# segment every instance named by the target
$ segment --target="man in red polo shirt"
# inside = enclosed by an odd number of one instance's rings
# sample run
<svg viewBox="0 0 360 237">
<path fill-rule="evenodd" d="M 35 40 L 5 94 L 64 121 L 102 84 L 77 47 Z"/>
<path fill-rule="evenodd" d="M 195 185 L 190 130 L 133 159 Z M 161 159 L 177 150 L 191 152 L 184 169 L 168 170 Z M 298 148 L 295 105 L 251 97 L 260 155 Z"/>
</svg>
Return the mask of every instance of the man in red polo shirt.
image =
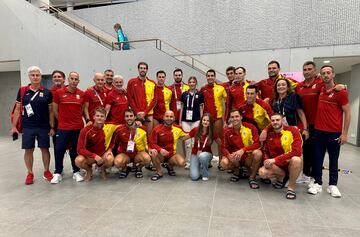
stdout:
<svg viewBox="0 0 360 237">
<path fill-rule="evenodd" d="M 80 130 L 84 127 L 83 116 L 84 92 L 77 88 L 80 81 L 78 72 L 70 72 L 68 78 L 68 86 L 58 90 L 55 92 L 53 107 L 55 116 L 58 120 L 58 129 L 56 135 L 55 158 L 55 172 L 51 182 L 52 184 L 56 184 L 62 181 L 63 163 L 64 155 L 70 143 L 71 145 L 69 152 L 73 173 L 73 179 L 79 182 L 83 181 L 83 178 L 80 173 L 80 169 L 75 165 L 75 159 L 77 156 L 77 146 Z"/>
<path fill-rule="evenodd" d="M 62 88 L 65 87 L 65 73 L 59 70 L 54 70 L 52 73 L 52 77 L 53 87 L 50 88 L 50 90 L 54 98 L 54 95 L 57 90 Z M 54 129 L 56 135 L 58 124 L 58 123 L 57 119 L 55 117 L 54 124 Z M 56 136 L 52 136 L 53 143 L 55 149 L 56 143 Z"/>
<path fill-rule="evenodd" d="M 137 117 L 141 119 L 146 121 L 146 125 L 148 134 L 152 131 L 153 125 L 153 109 L 155 105 L 155 98 L 154 93 L 156 85 L 154 81 L 149 79 L 147 76 L 148 68 L 148 64 L 144 62 L 138 62 L 138 70 L 139 76 L 135 78 L 129 79 L 127 86 L 127 91 L 128 99 L 130 106 L 135 112 Z"/>
<path fill-rule="evenodd" d="M 52 73 L 52 77 L 53 87 L 50 88 L 50 90 L 54 97 L 54 92 L 66 86 L 64 84 L 65 82 L 65 76 L 64 72 L 63 72 L 59 70 L 54 70 Z"/>
<path fill-rule="evenodd" d="M 107 112 L 107 122 L 113 124 L 124 124 L 125 120 L 124 116 L 125 112 L 129 107 L 128 99 L 126 93 L 126 92 L 123 88 L 124 80 L 123 82 L 123 77 L 120 75 L 116 75 L 113 77 L 113 81 L 114 89 L 108 94 L 107 95 L 105 103 L 106 104 L 105 108 Z"/>
<path fill-rule="evenodd" d="M 173 167 L 177 166 L 180 167 L 185 167 L 186 163 L 185 158 L 181 155 L 176 153 L 177 143 L 179 139 L 185 140 L 189 138 L 189 137 L 179 126 L 174 124 L 175 120 L 174 112 L 170 111 L 166 111 L 164 117 L 164 123 L 157 126 L 154 129 L 149 140 L 150 142 L 149 146 L 150 150 L 149 152 L 152 158 L 152 162 L 156 169 L 156 173 L 151 177 L 151 180 L 156 181 L 163 177 L 163 173 L 161 169 L 161 163 L 165 162 L 167 164 L 166 168 L 170 176 L 174 176 L 176 175 Z"/>
<path fill-rule="evenodd" d="M 259 186 L 256 180 L 256 174 L 260 165 L 262 157 L 262 153 L 260 150 L 259 136 L 258 135 L 257 130 L 254 125 L 247 123 L 242 123 L 242 118 L 240 112 L 235 109 L 230 112 L 230 118 L 232 121 L 232 127 L 228 127 L 224 129 L 223 143 L 222 147 L 223 151 L 223 156 L 220 163 L 221 167 L 226 170 L 234 170 L 234 174 L 231 178 L 231 181 L 235 182 L 239 180 L 240 175 L 239 172 L 239 167 L 244 166 L 248 168 L 249 174 L 249 184 L 250 188 L 258 190 Z"/>
<path fill-rule="evenodd" d="M 308 61 L 303 64 L 303 73 L 305 80 L 298 83 L 296 88 L 296 92 L 301 98 L 303 105 L 305 116 L 309 127 L 304 129 L 309 131 L 309 139 L 304 140 L 303 149 L 303 176 L 300 181 L 306 182 L 310 182 L 310 187 L 313 183 L 313 179 L 310 180 L 311 173 L 312 167 L 312 163 L 314 159 L 314 149 L 315 151 L 314 143 L 315 123 L 316 113 L 318 106 L 318 101 L 321 90 L 321 88 L 325 85 L 320 75 L 316 74 L 316 67 L 315 63 L 311 61 Z M 335 86 L 335 90 L 339 91 L 346 89 L 346 86 L 339 84 Z"/>
<path fill-rule="evenodd" d="M 157 80 L 157 84 L 155 90 L 156 106 L 155 104 L 154 111 L 154 127 L 158 125 L 163 123 L 163 120 L 165 112 L 170 110 L 170 105 L 172 97 L 172 91 L 168 88 L 167 88 L 165 84 L 166 76 L 166 72 L 161 70 L 156 73 Z"/>
<path fill-rule="evenodd" d="M 240 66 L 235 69 L 235 78 L 231 86 L 228 88 L 227 93 L 226 109 L 225 114 L 225 120 L 226 122 L 229 116 L 229 112 L 234 109 L 239 109 L 241 105 L 245 102 L 246 94 L 245 90 L 249 84 L 245 79 L 246 74 L 246 70 L 245 68 Z"/>
<path fill-rule="evenodd" d="M 258 86 L 261 98 L 262 99 L 266 102 L 269 103 L 273 98 L 273 90 L 276 80 L 280 78 L 284 78 L 285 77 L 280 74 L 280 63 L 274 60 L 268 63 L 268 72 L 269 78 L 261 80 L 261 81 L 256 84 Z M 289 80 L 292 87 L 295 88 L 297 83 L 295 79 L 289 78 L 285 78 Z"/>
<path fill-rule="evenodd" d="M 105 70 L 104 73 L 105 83 L 103 88 L 104 92 L 108 95 L 114 88 L 113 84 L 114 74 L 113 70 L 109 69 Z"/>
<path fill-rule="evenodd" d="M 79 136 L 79 140 L 77 146 L 78 155 L 75 161 L 77 166 L 87 171 L 84 180 L 89 182 L 92 178 L 92 165 L 96 163 L 98 167 L 101 167 L 101 175 L 103 179 L 107 179 L 106 169 L 111 167 L 113 165 L 114 157 L 110 148 L 106 150 L 105 141 L 105 134 L 103 128 L 105 122 L 106 114 L 106 110 L 101 107 L 94 110 L 94 123 L 86 126 L 81 131 Z"/>
<path fill-rule="evenodd" d="M 102 73 L 95 73 L 93 80 L 95 84 L 95 85 L 85 91 L 84 98 L 84 112 L 86 123 L 87 123 L 93 119 L 95 109 L 98 107 L 105 107 L 106 94 L 103 89 L 105 82 L 104 74 Z"/>
<path fill-rule="evenodd" d="M 308 189 L 308 193 L 312 194 L 316 194 L 322 191 L 322 170 L 325 153 L 328 152 L 329 158 L 329 185 L 326 191 L 331 194 L 331 196 L 339 198 L 341 194 L 337 186 L 338 178 L 338 161 L 340 150 L 340 146 L 346 142 L 347 140 L 351 116 L 347 90 L 337 91 L 336 92 L 334 79 L 335 75 L 334 68 L 329 65 L 324 65 L 320 71 L 324 84 L 321 90 L 318 102 L 318 107 L 315 122 L 314 144 L 315 150 L 315 158 L 313 162 L 312 176 L 315 180 L 314 184 Z"/>
<path fill-rule="evenodd" d="M 271 126 L 269 129 L 263 149 L 264 159 L 264 165 L 259 170 L 259 174 L 261 178 L 266 179 L 276 178 L 276 180 L 273 184 L 274 188 L 279 189 L 283 188 L 285 180 L 284 179 L 287 173 L 289 176 L 289 180 L 288 189 L 286 195 L 286 199 L 296 199 L 295 186 L 296 188 L 296 181 L 302 169 L 302 161 L 301 157 L 302 149 L 302 139 L 300 134 L 298 128 L 291 126 L 287 126 L 283 124 L 283 115 L 275 113 L 271 117 Z"/>
<path fill-rule="evenodd" d="M 175 122 L 178 123 L 179 121 L 181 106 L 181 99 L 182 93 L 187 91 L 189 90 L 189 86 L 185 83 L 183 81 L 183 71 L 179 68 L 178 68 L 173 71 L 174 83 L 168 87 L 170 88 L 172 92 L 171 105 L 171 110 L 174 112 L 175 116 Z"/>
</svg>

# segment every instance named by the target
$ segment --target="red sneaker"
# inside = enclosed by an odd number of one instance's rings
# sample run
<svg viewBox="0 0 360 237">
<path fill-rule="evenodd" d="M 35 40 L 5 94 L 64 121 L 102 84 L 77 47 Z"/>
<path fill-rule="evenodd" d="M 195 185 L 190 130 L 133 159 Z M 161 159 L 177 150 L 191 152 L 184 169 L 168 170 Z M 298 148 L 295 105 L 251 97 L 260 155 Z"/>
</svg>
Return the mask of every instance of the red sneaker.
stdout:
<svg viewBox="0 0 360 237">
<path fill-rule="evenodd" d="M 52 173 L 48 170 L 46 170 L 45 172 L 44 170 L 43 177 L 44 179 L 50 182 L 51 181 L 53 177 Z"/>
<path fill-rule="evenodd" d="M 25 183 L 26 185 L 30 185 L 34 183 L 34 177 L 33 173 L 28 173 L 26 177 Z"/>
</svg>

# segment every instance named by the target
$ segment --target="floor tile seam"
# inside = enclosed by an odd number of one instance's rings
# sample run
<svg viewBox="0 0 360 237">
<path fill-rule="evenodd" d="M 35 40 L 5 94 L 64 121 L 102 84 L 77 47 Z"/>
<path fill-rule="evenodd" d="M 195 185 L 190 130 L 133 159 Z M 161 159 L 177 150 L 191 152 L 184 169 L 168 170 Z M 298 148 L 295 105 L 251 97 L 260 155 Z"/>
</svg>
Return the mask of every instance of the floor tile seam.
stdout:
<svg viewBox="0 0 360 237">
<path fill-rule="evenodd" d="M 307 198 L 305 198 L 305 201 L 309 203 L 309 204 L 314 210 L 320 220 L 321 220 L 323 219 L 321 215 L 320 214 L 320 213 L 315 207 L 311 201 Z M 330 227 L 327 222 L 324 222 L 325 226 L 329 228 L 330 228 Z M 307 194 L 310 195 L 312 194 Z"/>
<path fill-rule="evenodd" d="M 211 224 L 213 218 L 214 206 L 217 189 L 218 183 L 218 178 L 216 175 L 216 178 L 214 190 L 212 199 L 212 203 L 211 208 L 209 220 L 207 233 L 207 237 L 209 237 L 210 236 Z"/>
<path fill-rule="evenodd" d="M 355 206 L 360 207 L 360 204 L 355 201 L 351 196 L 350 194 L 349 197 L 350 200 Z"/>
<path fill-rule="evenodd" d="M 45 216 L 36 221 L 25 229 L 24 231 L 20 232 L 20 234 L 22 234 L 26 231 L 30 229 L 36 225 L 37 224 L 44 220 L 48 217 L 54 214 L 58 211 L 64 208 L 65 207 L 71 202 L 80 198 L 82 198 L 80 197 L 85 194 L 82 194 L 83 195 L 79 195 L 80 196 L 74 199 L 70 200 L 64 204 L 62 205 L 58 208 L 57 208 L 53 211 L 49 213 Z"/>
<path fill-rule="evenodd" d="M 164 201 L 158 213 L 152 220 L 149 226 L 145 231 L 143 237 L 145 237 L 148 233 L 150 229 L 151 229 L 153 225 L 157 220 L 162 213 L 162 211 L 164 208 L 168 200 L 170 199 L 171 195 L 176 189 L 179 184 L 179 182 L 178 182 L 173 186 L 175 187 L 172 187 L 169 194 L 165 200 Z"/>
<path fill-rule="evenodd" d="M 83 235 L 90 229 L 92 225 L 102 218 L 109 212 L 114 209 L 115 206 L 122 201 L 123 201 L 123 199 L 127 196 L 138 186 L 142 183 L 142 181 L 133 186 L 129 192 L 125 195 L 122 197 L 116 202 L 107 210 L 101 215 L 98 216 L 93 222 L 89 223 L 88 227 L 81 232 L 82 236 Z"/>
<path fill-rule="evenodd" d="M 273 235 L 270 225 L 269 221 L 266 215 L 263 203 L 260 196 L 259 192 L 257 192 L 257 196 L 260 203 L 262 212 L 264 216 L 266 223 L 267 226 L 271 236 L 273 236 Z"/>
</svg>

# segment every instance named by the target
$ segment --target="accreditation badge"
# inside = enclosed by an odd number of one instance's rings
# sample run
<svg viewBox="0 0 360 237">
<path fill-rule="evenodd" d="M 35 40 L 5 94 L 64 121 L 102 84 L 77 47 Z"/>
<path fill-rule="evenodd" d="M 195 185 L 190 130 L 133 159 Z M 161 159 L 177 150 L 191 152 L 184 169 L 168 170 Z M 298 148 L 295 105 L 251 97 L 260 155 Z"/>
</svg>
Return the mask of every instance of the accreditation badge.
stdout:
<svg viewBox="0 0 360 237">
<path fill-rule="evenodd" d="M 127 150 L 125 151 L 132 153 L 134 152 L 135 144 L 136 143 L 132 140 L 129 140 L 127 146 Z"/>
<path fill-rule="evenodd" d="M 179 112 L 181 109 L 182 102 L 180 101 L 176 101 L 176 108 Z"/>
<path fill-rule="evenodd" d="M 186 120 L 192 120 L 193 118 L 193 111 L 191 110 L 186 110 Z"/>
</svg>

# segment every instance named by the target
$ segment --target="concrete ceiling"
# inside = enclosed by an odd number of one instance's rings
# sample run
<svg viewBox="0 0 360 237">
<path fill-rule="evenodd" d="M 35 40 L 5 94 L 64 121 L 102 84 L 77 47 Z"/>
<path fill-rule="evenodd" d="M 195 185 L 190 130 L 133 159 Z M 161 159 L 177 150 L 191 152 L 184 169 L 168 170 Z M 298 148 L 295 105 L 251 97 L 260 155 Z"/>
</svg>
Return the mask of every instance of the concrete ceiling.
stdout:
<svg viewBox="0 0 360 237">
<path fill-rule="evenodd" d="M 108 4 L 117 3 L 133 2 L 138 0 L 50 0 L 50 4 L 57 7 L 66 7 L 67 5 L 67 3 L 73 4 L 73 6 L 90 5 Z"/>
<path fill-rule="evenodd" d="M 351 66 L 360 63 L 360 56 L 349 56 L 347 57 L 330 57 L 318 58 L 314 58 L 314 62 L 316 63 L 318 69 L 320 69 L 323 65 L 328 64 L 333 66 L 337 74 L 343 73 L 351 70 Z M 324 63 L 325 60 L 329 60 L 331 62 L 327 63 Z"/>
</svg>

